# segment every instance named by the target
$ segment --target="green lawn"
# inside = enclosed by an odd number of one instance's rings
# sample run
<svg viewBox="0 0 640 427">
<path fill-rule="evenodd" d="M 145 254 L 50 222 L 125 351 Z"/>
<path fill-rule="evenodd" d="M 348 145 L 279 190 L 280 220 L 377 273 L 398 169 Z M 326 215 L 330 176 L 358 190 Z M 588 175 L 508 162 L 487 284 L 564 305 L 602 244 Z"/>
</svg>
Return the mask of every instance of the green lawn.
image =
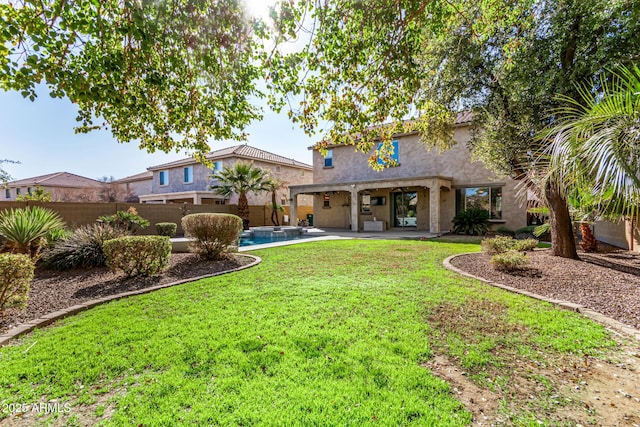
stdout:
<svg viewBox="0 0 640 427">
<path fill-rule="evenodd" d="M 479 250 L 478 244 L 419 241 L 328 241 L 255 251 L 264 261 L 254 268 L 100 306 L 28 336 L 18 344 L 0 349 L 0 410 L 13 403 L 45 402 L 54 399 L 71 405 L 70 413 L 39 418 L 43 423 L 165 426 L 188 425 L 354 425 L 408 425 L 456 426 L 469 424 L 471 416 L 450 392 L 449 385 L 420 364 L 441 352 L 463 367 L 478 384 L 494 389 L 510 387 L 509 363 L 516 359 L 538 362 L 583 353 L 598 354 L 613 344 L 603 328 L 580 316 L 458 276 L 442 267 L 442 260 L 453 253 Z M 504 413 L 521 424 L 533 423 L 536 406 L 517 405 L 505 396 Z"/>
</svg>

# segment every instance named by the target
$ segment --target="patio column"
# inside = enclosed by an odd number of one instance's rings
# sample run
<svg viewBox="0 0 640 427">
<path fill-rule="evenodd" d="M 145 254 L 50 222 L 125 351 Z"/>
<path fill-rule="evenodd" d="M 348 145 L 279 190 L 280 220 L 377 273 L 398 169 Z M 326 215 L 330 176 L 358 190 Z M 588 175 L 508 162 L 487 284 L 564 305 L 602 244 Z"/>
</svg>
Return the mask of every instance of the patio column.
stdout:
<svg viewBox="0 0 640 427">
<path fill-rule="evenodd" d="M 440 187 L 438 182 L 436 181 L 435 185 L 432 185 L 429 189 L 429 203 L 430 221 L 430 225 L 429 232 L 435 234 L 440 234 Z"/>
<path fill-rule="evenodd" d="M 201 196 L 196 194 L 196 195 L 193 196 L 193 204 L 201 204 L 202 202 Z"/>
<path fill-rule="evenodd" d="M 359 230 L 358 217 L 358 190 L 352 187 L 351 192 L 351 230 L 356 232 Z"/>
<path fill-rule="evenodd" d="M 297 226 L 298 225 L 296 217 L 297 215 L 297 194 L 292 193 L 291 196 L 290 200 L 289 219 L 289 225 L 293 226 Z"/>
</svg>

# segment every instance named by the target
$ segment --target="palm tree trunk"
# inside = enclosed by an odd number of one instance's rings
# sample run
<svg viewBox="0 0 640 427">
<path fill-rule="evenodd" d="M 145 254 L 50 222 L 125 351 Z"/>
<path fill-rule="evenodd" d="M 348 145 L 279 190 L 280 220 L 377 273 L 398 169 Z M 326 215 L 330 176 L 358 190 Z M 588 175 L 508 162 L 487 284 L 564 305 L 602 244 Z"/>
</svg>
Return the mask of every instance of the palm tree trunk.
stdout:
<svg viewBox="0 0 640 427">
<path fill-rule="evenodd" d="M 545 196 L 549 209 L 552 247 L 553 255 L 565 258 L 575 259 L 579 259 L 576 251 L 576 247 L 571 220 L 566 199 L 557 185 L 548 182 L 545 186 Z"/>
<path fill-rule="evenodd" d="M 248 202 L 247 198 L 245 193 L 240 193 L 238 203 L 238 216 L 242 219 L 243 223 L 243 229 L 248 231 L 249 227 L 249 221 L 250 214 Z"/>
<path fill-rule="evenodd" d="M 276 193 L 274 190 L 271 194 L 272 204 L 271 206 L 272 210 L 271 216 L 271 220 L 274 226 L 279 226 L 279 219 L 277 211 L 276 197 Z"/>
</svg>

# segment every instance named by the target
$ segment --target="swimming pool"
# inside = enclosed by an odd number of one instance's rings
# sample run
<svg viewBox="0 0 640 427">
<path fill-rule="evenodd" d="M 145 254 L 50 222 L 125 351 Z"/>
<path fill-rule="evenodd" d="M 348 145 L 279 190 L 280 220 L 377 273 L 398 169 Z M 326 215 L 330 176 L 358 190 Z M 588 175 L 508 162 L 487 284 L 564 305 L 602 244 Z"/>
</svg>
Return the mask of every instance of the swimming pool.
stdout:
<svg viewBox="0 0 640 427">
<path fill-rule="evenodd" d="M 306 239 L 315 236 L 304 234 L 299 236 L 283 235 L 263 236 L 243 236 L 240 238 L 240 242 L 239 246 L 242 247 L 256 245 L 285 241 L 300 240 Z"/>
</svg>

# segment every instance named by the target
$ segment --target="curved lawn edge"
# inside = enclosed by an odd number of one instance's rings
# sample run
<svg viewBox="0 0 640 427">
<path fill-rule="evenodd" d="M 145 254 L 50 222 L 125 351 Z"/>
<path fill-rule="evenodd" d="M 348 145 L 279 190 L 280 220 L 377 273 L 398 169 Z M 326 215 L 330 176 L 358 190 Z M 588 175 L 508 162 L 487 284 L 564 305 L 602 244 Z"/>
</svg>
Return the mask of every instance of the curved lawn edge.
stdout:
<svg viewBox="0 0 640 427">
<path fill-rule="evenodd" d="M 474 275 L 452 265 L 450 261 L 458 257 L 466 255 L 477 254 L 477 252 L 469 252 L 451 255 L 442 261 L 445 268 L 458 274 L 481 281 L 495 287 L 515 293 L 527 296 L 539 300 L 550 303 L 556 307 L 571 311 L 577 312 L 599 323 L 616 332 L 620 332 L 630 336 L 640 341 L 640 330 L 624 324 L 614 319 L 581 305 L 567 301 L 555 299 L 516 288 L 506 285 Z"/>
<path fill-rule="evenodd" d="M 252 267 L 262 262 L 261 258 L 257 256 L 244 253 L 238 253 L 237 255 L 253 259 L 253 262 L 233 269 L 181 280 L 132 291 L 125 292 L 87 301 L 73 306 L 44 315 L 40 317 L 21 324 L 9 330 L 0 336 L 0 348 L 6 345 L 12 340 L 20 336 L 30 332 L 37 328 L 46 326 L 56 321 L 111 301 L 122 299 L 128 297 L 150 293 L 158 290 L 203 279 L 213 277 L 238 271 Z"/>
</svg>

